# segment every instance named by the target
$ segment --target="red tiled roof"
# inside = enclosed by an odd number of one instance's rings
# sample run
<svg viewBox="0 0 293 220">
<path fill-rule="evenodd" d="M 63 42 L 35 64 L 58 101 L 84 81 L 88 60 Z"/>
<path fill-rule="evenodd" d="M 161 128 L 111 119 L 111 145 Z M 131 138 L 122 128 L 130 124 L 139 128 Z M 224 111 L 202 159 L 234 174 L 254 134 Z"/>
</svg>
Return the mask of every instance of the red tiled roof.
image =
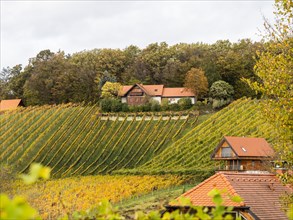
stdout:
<svg viewBox="0 0 293 220">
<path fill-rule="evenodd" d="M 139 84 L 135 84 L 135 85 L 129 86 L 122 86 L 122 88 L 120 92 L 120 96 L 124 96 L 136 85 L 138 86 L 146 93 L 151 96 L 161 96 L 163 92 L 163 89 L 164 85 L 147 85 Z"/>
<path fill-rule="evenodd" d="M 258 218 L 268 220 L 279 219 L 277 220 L 287 219 L 285 212 L 281 211 L 280 196 L 286 193 L 293 193 L 292 189 L 282 185 L 274 174 L 260 174 L 219 172 L 192 189 L 182 195 L 191 199 L 192 204 L 199 206 L 215 206 L 211 199 L 207 194 L 214 188 L 221 189 L 227 189 L 231 196 L 239 195 L 244 200 L 239 205 L 228 199 L 224 199 L 224 205 L 238 207 L 245 206 L 250 207 L 250 209 Z"/>
<path fill-rule="evenodd" d="M 238 156 L 241 157 L 246 157 L 244 156 L 253 157 L 271 157 L 275 154 L 273 150 L 267 141 L 263 138 L 255 138 L 239 137 L 235 137 L 225 136 L 224 138 L 233 149 Z"/>
<path fill-rule="evenodd" d="M 139 87 L 140 85 L 143 89 L 144 88 L 148 95 L 155 96 L 161 96 L 163 93 L 163 89 L 164 85 L 145 85 L 139 84 Z"/>
<path fill-rule="evenodd" d="M 120 92 L 119 93 L 120 96 L 124 96 L 133 86 L 126 85 L 128 86 L 122 86 L 122 88 Z"/>
<path fill-rule="evenodd" d="M 0 110 L 10 110 L 15 109 L 20 105 L 21 101 L 21 99 L 13 99 L 11 100 L 1 100 L 0 105 Z"/>
<path fill-rule="evenodd" d="M 194 93 L 193 93 L 185 88 L 183 87 L 179 87 L 181 88 L 164 88 L 162 97 L 193 97 L 195 96 Z"/>
<path fill-rule="evenodd" d="M 193 205 L 198 206 L 212 206 L 216 205 L 212 202 L 212 198 L 208 196 L 208 194 L 212 189 L 216 188 L 220 190 L 227 190 L 228 195 L 236 196 L 238 195 L 230 183 L 225 177 L 222 173 L 217 173 L 203 182 L 198 185 L 180 196 L 182 196 L 190 199 Z M 229 206 L 233 206 L 237 207 L 245 205 L 242 203 L 236 203 L 232 201 L 229 197 L 225 197 L 224 200 L 224 204 L 222 205 Z"/>
<path fill-rule="evenodd" d="M 125 96 L 127 92 L 133 88 L 136 85 L 140 87 L 143 90 L 149 95 L 152 96 L 173 97 L 194 97 L 194 93 L 191 92 L 187 90 L 183 87 L 177 88 L 164 88 L 164 85 L 150 85 L 137 84 L 130 86 L 122 86 L 122 88 L 120 92 L 120 96 Z"/>
</svg>

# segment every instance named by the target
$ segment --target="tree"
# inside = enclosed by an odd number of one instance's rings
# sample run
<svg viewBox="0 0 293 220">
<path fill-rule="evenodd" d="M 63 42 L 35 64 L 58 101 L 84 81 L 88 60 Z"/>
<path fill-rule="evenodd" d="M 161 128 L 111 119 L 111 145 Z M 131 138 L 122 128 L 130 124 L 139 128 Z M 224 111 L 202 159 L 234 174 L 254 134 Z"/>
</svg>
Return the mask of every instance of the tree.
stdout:
<svg viewBox="0 0 293 220">
<path fill-rule="evenodd" d="M 262 112 L 266 119 L 274 125 L 279 135 L 278 143 L 275 143 L 274 146 L 278 153 L 279 159 L 287 161 L 292 170 L 293 158 L 293 24 L 293 0 L 275 0 L 275 24 L 271 24 L 265 19 L 265 28 L 266 32 L 264 36 L 264 40 L 268 40 L 265 46 L 265 51 L 259 53 L 257 62 L 255 66 L 256 75 L 261 79 L 261 82 L 253 82 L 250 80 L 246 80 L 255 91 L 262 94 L 263 101 L 262 104 Z"/>
<path fill-rule="evenodd" d="M 214 82 L 211 87 L 209 93 L 210 97 L 214 98 L 215 99 L 223 99 L 228 100 L 226 99 L 231 99 L 233 98 L 234 90 L 232 86 L 228 83 L 224 81 L 220 80 L 215 82 Z"/>
<path fill-rule="evenodd" d="M 8 66 L 7 68 L 3 68 L 1 72 L 0 73 L 0 100 L 3 99 L 7 99 L 5 98 L 9 97 L 9 81 L 11 77 L 11 70 Z"/>
<path fill-rule="evenodd" d="M 66 63 L 65 56 L 64 52 L 60 51 L 55 54 L 49 51 L 50 50 L 45 50 L 40 52 L 32 62 L 26 69 L 28 71 L 29 77 L 25 82 L 23 89 L 23 94 L 25 98 L 28 105 L 35 105 L 52 104 L 59 103 L 60 96 L 56 87 L 58 85 L 57 80 L 64 72 Z M 63 89 L 63 87 L 60 88 Z"/>
<path fill-rule="evenodd" d="M 120 90 L 121 90 L 122 87 L 120 83 L 112 82 L 106 82 L 102 88 L 102 92 L 101 97 L 104 98 L 117 98 Z"/>
<path fill-rule="evenodd" d="M 203 70 L 194 68 L 191 68 L 187 73 L 185 78 L 184 87 L 189 90 L 193 92 L 195 95 L 195 96 L 200 98 L 207 93 L 208 89 L 208 83 L 207 79 Z"/>
</svg>

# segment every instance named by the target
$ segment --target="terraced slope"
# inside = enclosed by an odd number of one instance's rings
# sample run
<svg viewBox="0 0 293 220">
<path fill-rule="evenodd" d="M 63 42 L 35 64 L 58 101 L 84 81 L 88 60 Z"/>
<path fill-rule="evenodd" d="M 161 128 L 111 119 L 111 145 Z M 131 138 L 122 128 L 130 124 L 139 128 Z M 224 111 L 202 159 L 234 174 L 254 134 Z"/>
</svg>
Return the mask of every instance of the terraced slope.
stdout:
<svg viewBox="0 0 293 220">
<path fill-rule="evenodd" d="M 152 174 L 174 173 L 186 173 L 199 174 L 200 176 L 207 175 L 216 167 L 215 162 L 211 161 L 210 156 L 212 152 L 224 135 L 225 136 L 237 136 L 258 137 L 262 137 L 266 138 L 268 142 L 272 143 L 277 140 L 276 134 L 273 132 L 273 128 L 264 121 L 259 110 L 259 106 L 257 101 L 246 99 L 241 99 L 229 105 L 229 106 L 218 112 L 202 123 L 197 126 L 179 140 L 175 142 L 159 154 L 155 155 L 153 159 L 135 169 L 129 170 L 121 170 L 115 172 L 120 174 L 127 173 Z"/>
<path fill-rule="evenodd" d="M 143 164 L 161 152 L 172 143 L 181 137 L 194 125 L 196 118 L 179 118 L 175 120 L 170 117 L 166 118 L 161 117 L 157 118 L 143 116 L 142 118 L 124 117 L 117 117 L 114 121 L 109 118 L 101 117 L 97 115 L 98 108 L 95 106 L 74 106 L 67 104 L 68 105 L 49 106 L 27 109 L 23 109 L 18 111 L 0 115 L 1 130 L 0 143 L 0 163 L 10 165 L 16 172 L 23 172 L 27 170 L 31 163 L 38 162 L 43 164 L 52 168 L 52 173 L 54 177 L 62 177 L 76 175 L 86 175 L 110 173 L 115 170 L 120 169 L 127 169 L 137 167 Z"/>
</svg>

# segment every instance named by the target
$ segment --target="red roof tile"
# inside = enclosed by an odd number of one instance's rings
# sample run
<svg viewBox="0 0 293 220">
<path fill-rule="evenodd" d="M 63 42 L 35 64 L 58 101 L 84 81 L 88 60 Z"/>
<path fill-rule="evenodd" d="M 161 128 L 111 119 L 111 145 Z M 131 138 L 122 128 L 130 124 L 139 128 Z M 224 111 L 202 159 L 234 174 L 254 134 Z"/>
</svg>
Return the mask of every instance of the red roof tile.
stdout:
<svg viewBox="0 0 293 220">
<path fill-rule="evenodd" d="M 122 88 L 120 92 L 119 93 L 120 96 L 124 96 L 133 86 L 126 85 L 128 86 L 122 86 Z"/>
<path fill-rule="evenodd" d="M 224 138 L 233 149 L 238 156 L 241 157 L 246 157 L 244 156 L 253 157 L 271 157 L 275 154 L 273 150 L 267 141 L 263 138 L 255 138 L 239 137 L 235 137 L 225 136 Z"/>
<path fill-rule="evenodd" d="M 21 99 L 13 99 L 11 100 L 1 100 L 0 105 L 0 110 L 10 110 L 15 109 L 20 105 L 21 101 Z"/>
<path fill-rule="evenodd" d="M 212 189 L 216 188 L 220 190 L 227 190 L 229 195 L 235 196 L 238 195 L 222 173 L 217 173 L 203 182 L 198 185 L 185 193 L 181 196 L 183 196 L 190 199 L 193 205 L 200 206 L 212 206 L 216 205 L 212 202 L 212 198 L 208 196 L 208 194 Z M 245 204 L 240 203 L 236 203 L 232 201 L 229 197 L 225 197 L 224 200 L 224 205 L 227 206 L 242 206 Z"/>
<path fill-rule="evenodd" d="M 194 93 L 191 92 L 187 90 L 183 87 L 177 88 L 164 88 L 164 85 L 150 85 L 137 84 L 130 86 L 122 86 L 122 88 L 120 92 L 120 96 L 124 96 L 136 85 L 146 92 L 148 95 L 153 96 L 172 97 L 194 97 Z"/>
<path fill-rule="evenodd" d="M 162 97 L 193 97 L 195 96 L 194 93 L 193 93 L 185 88 L 183 87 L 179 87 L 181 88 L 164 88 Z"/>
<path fill-rule="evenodd" d="M 163 92 L 163 89 L 164 85 L 146 85 L 138 84 L 143 88 L 144 88 L 148 95 L 155 96 L 161 96 Z"/>
<path fill-rule="evenodd" d="M 226 198 L 224 204 L 226 206 L 248 206 L 250 209 L 258 218 L 268 220 L 279 219 L 277 220 L 287 219 L 285 212 L 281 211 L 280 196 L 286 193 L 293 193 L 292 189 L 282 185 L 274 174 L 260 174 L 219 172 L 192 189 L 182 195 L 191 199 L 192 204 L 199 206 L 214 206 L 210 197 L 206 195 L 214 188 L 221 189 L 226 188 L 231 195 L 238 195 L 243 198 L 243 203 L 237 204 Z"/>
</svg>

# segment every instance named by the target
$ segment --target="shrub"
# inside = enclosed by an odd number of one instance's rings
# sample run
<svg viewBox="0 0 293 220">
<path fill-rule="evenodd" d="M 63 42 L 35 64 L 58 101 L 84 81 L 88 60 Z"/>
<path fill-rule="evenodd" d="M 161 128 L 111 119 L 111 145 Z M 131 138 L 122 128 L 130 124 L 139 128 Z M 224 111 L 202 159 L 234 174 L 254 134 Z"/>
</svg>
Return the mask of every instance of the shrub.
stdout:
<svg viewBox="0 0 293 220">
<path fill-rule="evenodd" d="M 192 106 L 192 102 L 190 98 L 183 98 L 179 100 L 178 103 L 180 107 L 180 110 L 186 110 L 191 108 Z"/>
<path fill-rule="evenodd" d="M 143 112 L 147 112 L 151 111 L 151 103 L 146 103 L 146 104 L 142 106 L 142 110 Z"/>
<path fill-rule="evenodd" d="M 117 112 L 122 111 L 122 103 L 119 101 L 121 100 L 109 98 L 104 98 L 106 99 L 101 100 L 100 105 L 101 110 L 104 112 Z"/>
<path fill-rule="evenodd" d="M 122 112 L 129 112 L 130 111 L 129 107 L 126 103 L 122 103 L 121 106 Z"/>
<path fill-rule="evenodd" d="M 112 99 L 107 98 L 100 101 L 100 107 L 103 112 L 110 112 L 111 110 L 112 103 Z"/>
<path fill-rule="evenodd" d="M 166 111 L 170 109 L 169 106 L 169 102 L 167 98 L 163 98 L 161 104 L 161 109 L 164 111 Z"/>
<path fill-rule="evenodd" d="M 225 99 L 213 99 L 213 103 L 212 106 L 214 109 L 218 109 L 223 107 L 227 105 L 231 102 L 231 99 L 223 100 Z"/>
<path fill-rule="evenodd" d="M 179 111 L 180 109 L 180 108 L 179 104 L 175 103 L 169 105 L 169 109 L 173 111 Z"/>
<path fill-rule="evenodd" d="M 122 103 L 119 101 L 121 100 L 113 99 L 111 101 L 111 111 L 114 112 L 120 112 L 122 109 Z"/>
<path fill-rule="evenodd" d="M 209 91 L 210 96 L 214 99 L 219 99 L 217 100 L 224 99 L 232 99 L 232 98 L 234 94 L 234 90 L 232 86 L 228 83 L 224 81 L 220 80 L 215 82 L 211 85 L 210 92 Z"/>
<path fill-rule="evenodd" d="M 151 111 L 161 111 L 161 106 L 157 100 L 152 100 L 150 101 L 151 107 Z"/>
</svg>

